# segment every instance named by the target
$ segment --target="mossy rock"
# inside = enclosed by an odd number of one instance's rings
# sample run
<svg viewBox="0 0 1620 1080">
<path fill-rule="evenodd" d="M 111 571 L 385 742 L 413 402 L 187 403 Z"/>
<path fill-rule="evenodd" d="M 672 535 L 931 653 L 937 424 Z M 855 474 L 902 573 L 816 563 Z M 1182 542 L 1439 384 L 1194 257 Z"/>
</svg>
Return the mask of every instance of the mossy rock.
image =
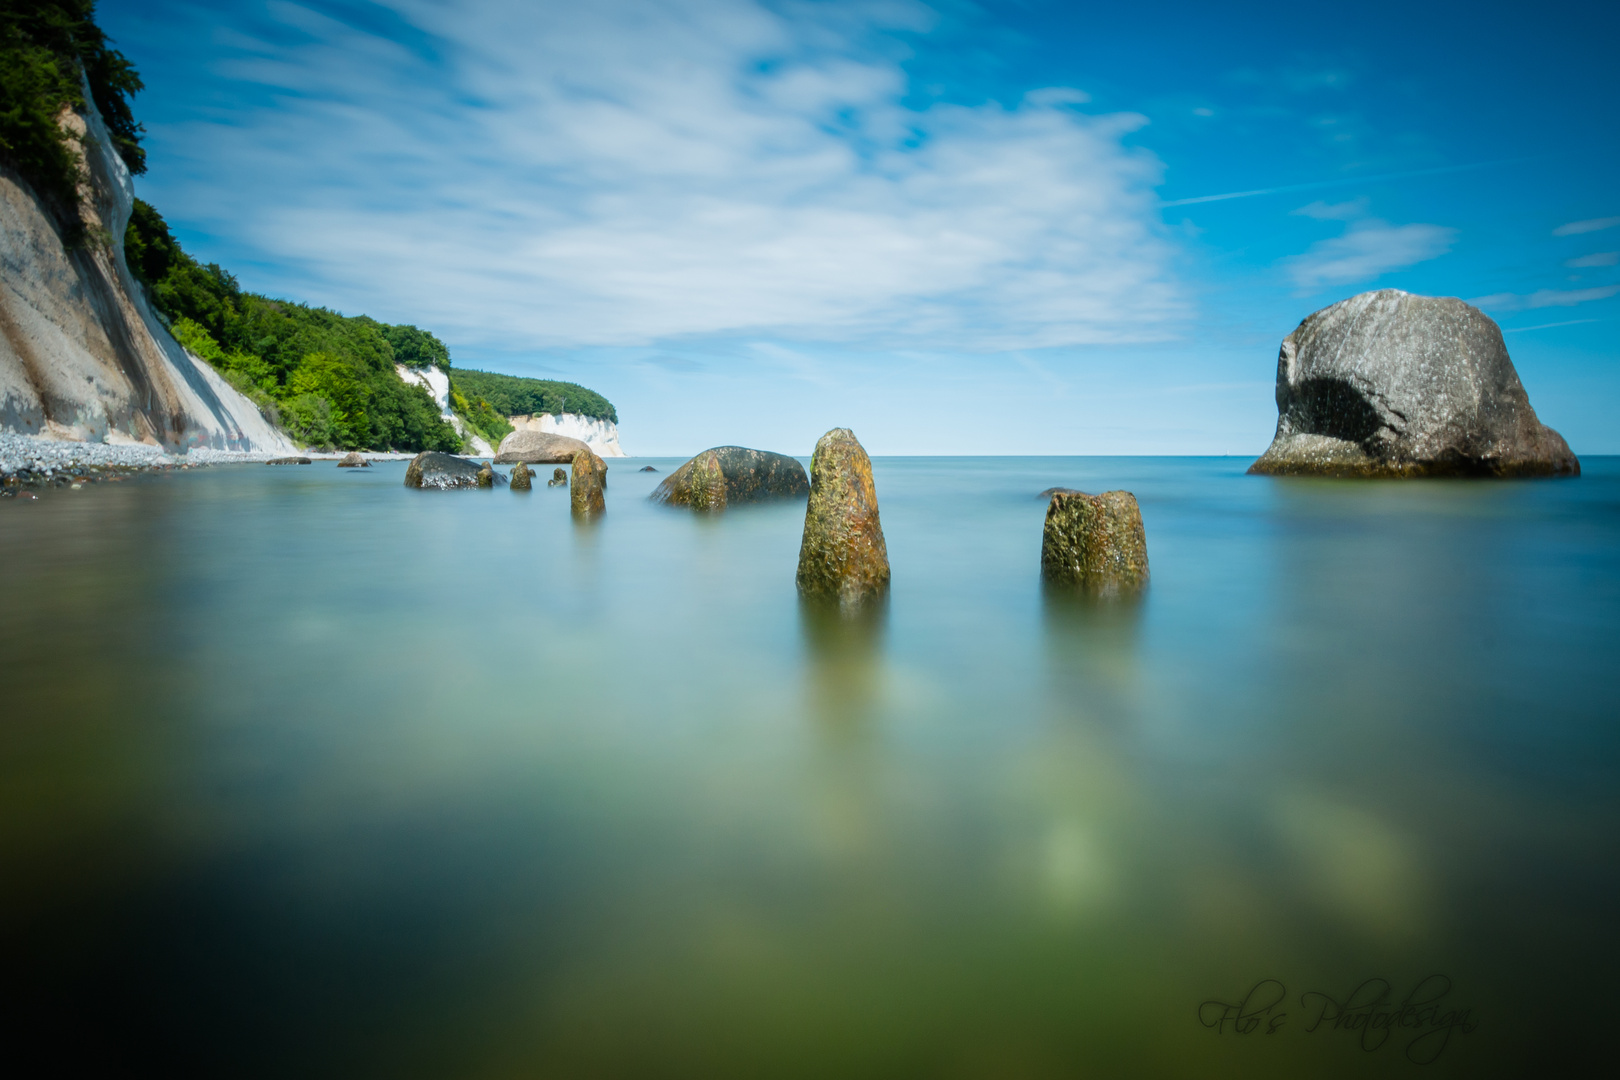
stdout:
<svg viewBox="0 0 1620 1080">
<path fill-rule="evenodd" d="M 789 455 L 734 446 L 721 446 L 704 451 L 679 467 L 661 482 L 650 497 L 655 502 L 708 510 L 721 509 L 726 506 L 788 498 L 802 498 L 808 494 L 810 485 L 803 466 Z"/>
<path fill-rule="evenodd" d="M 577 453 L 572 462 L 572 473 L 570 482 L 571 510 L 575 517 L 585 518 L 597 516 L 605 511 L 605 488 L 607 467 L 604 461 L 590 450 L 586 449 Z"/>
<path fill-rule="evenodd" d="M 532 489 L 532 479 L 534 474 L 526 464 L 518 463 L 511 473 L 510 480 L 510 489 L 516 491 L 527 491 Z"/>
<path fill-rule="evenodd" d="M 832 605 L 847 613 L 885 599 L 890 585 L 890 569 L 869 458 L 850 429 L 833 429 L 819 440 L 812 459 L 808 503 L 796 580 L 800 595 L 809 602 Z"/>
<path fill-rule="evenodd" d="M 1135 495 L 1125 491 L 1110 491 L 1097 496 L 1079 492 L 1058 492 L 1052 496 L 1045 520 L 1041 560 L 1043 578 L 1049 585 L 1072 588 L 1101 598 L 1137 593 L 1148 584 L 1149 572 L 1144 525 Z"/>
</svg>

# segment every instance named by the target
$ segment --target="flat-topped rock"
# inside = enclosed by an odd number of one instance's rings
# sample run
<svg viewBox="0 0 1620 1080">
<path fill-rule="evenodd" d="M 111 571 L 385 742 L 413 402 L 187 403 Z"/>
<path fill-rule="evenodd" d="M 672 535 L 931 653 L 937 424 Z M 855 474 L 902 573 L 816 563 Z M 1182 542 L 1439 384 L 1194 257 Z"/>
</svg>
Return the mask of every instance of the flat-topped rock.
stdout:
<svg viewBox="0 0 1620 1080">
<path fill-rule="evenodd" d="M 1310 315 L 1281 343 L 1275 392 L 1280 417 L 1272 445 L 1250 468 L 1250 473 L 1370 477 L 1579 475 L 1580 464 L 1562 437 L 1539 421 L 1514 368 L 1497 323 L 1460 299 L 1417 296 L 1394 289 L 1360 294 Z"/>
<path fill-rule="evenodd" d="M 1133 494 L 1125 491 L 1111 491 L 1096 495 L 1073 491 L 1058 491 L 1052 494 L 1045 521 L 1041 558 L 1042 578 L 1050 585 L 1074 588 L 1093 595 L 1108 597 L 1137 592 L 1148 583 L 1149 573 L 1145 536 L 1139 505 Z"/>
<path fill-rule="evenodd" d="M 408 487 L 422 489 L 445 489 L 477 486 L 481 469 L 478 463 L 446 453 L 434 451 L 424 451 L 416 456 L 407 467 L 404 484 Z"/>
<path fill-rule="evenodd" d="M 313 463 L 313 459 L 308 457 L 296 456 L 290 456 L 266 460 L 265 464 L 274 466 L 289 465 L 305 465 Z"/>
<path fill-rule="evenodd" d="M 589 449 L 586 443 L 576 438 L 530 429 L 521 429 L 512 432 L 502 440 L 494 459 L 494 464 L 569 464 L 580 451 Z"/>
<path fill-rule="evenodd" d="M 708 449 L 682 465 L 661 482 L 650 497 L 655 502 L 701 509 L 718 509 L 730 505 L 806 496 L 811 488 L 803 466 L 795 459 L 783 454 L 734 446 L 722 446 Z"/>
<path fill-rule="evenodd" d="M 796 580 L 800 596 L 811 602 L 834 604 L 847 613 L 883 599 L 889 590 L 890 570 L 869 458 L 850 429 L 833 429 L 818 441 L 812 460 L 808 503 Z"/>
</svg>

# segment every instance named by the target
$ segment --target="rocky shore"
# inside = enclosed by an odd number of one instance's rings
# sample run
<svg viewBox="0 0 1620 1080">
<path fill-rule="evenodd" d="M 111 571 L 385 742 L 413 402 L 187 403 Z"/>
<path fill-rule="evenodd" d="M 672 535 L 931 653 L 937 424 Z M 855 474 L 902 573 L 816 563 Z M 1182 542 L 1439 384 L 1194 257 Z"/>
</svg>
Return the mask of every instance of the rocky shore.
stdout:
<svg viewBox="0 0 1620 1080">
<path fill-rule="evenodd" d="M 0 431 L 0 497 L 11 496 L 26 489 L 62 487 L 143 472 L 154 472 L 211 465 L 266 461 L 285 455 L 274 451 L 242 452 L 198 447 L 177 455 L 151 445 L 67 441 Z M 414 455 L 407 453 L 366 452 L 368 460 L 408 460 Z M 342 459 L 344 453 L 309 451 L 304 455 L 317 461 Z"/>
</svg>

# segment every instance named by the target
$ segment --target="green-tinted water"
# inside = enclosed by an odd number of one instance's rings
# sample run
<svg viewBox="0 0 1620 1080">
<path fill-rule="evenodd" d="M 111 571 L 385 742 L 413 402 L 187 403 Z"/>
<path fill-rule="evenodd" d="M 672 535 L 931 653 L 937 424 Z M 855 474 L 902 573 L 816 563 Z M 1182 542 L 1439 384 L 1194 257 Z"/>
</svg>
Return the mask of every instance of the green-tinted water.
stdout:
<svg viewBox="0 0 1620 1080">
<path fill-rule="evenodd" d="M 1 504 L 0 900 L 11 1046 L 117 1075 L 461 1077 L 827 1076 L 1510 1076 L 1556 1072 L 1600 1046 L 1614 1007 L 1619 805 L 1613 676 L 1620 637 L 1620 460 L 1593 459 L 1576 482 L 1347 483 L 1250 479 L 1229 459 L 889 459 L 875 465 L 895 584 L 882 626 L 830 627 L 800 617 L 793 582 L 803 504 L 739 509 L 711 519 L 648 505 L 644 460 L 611 463 L 608 514 L 592 527 L 569 519 L 566 491 L 410 492 L 400 462 L 367 470 L 231 466 Z M 1037 573 L 1045 486 L 1132 489 L 1143 503 L 1154 582 L 1140 606 L 1104 609 L 1042 595 Z M 1368 1030 L 1332 1022 L 1334 1004 L 1379 977 L 1390 987 Z M 1263 980 L 1246 1021 L 1222 1010 Z"/>
</svg>

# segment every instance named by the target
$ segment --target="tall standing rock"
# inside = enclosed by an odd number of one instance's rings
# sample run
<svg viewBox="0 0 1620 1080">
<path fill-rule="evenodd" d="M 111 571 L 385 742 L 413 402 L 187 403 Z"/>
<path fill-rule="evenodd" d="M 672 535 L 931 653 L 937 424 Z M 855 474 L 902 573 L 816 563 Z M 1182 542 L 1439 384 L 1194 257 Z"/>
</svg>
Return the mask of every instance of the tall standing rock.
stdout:
<svg viewBox="0 0 1620 1080">
<path fill-rule="evenodd" d="M 510 474 L 510 490 L 532 490 L 533 471 L 525 464 L 519 462 Z"/>
<path fill-rule="evenodd" d="M 574 456 L 572 463 L 572 476 L 570 486 L 572 514 L 577 517 L 592 517 L 605 511 L 604 489 L 607 468 L 604 461 L 587 448 Z"/>
<path fill-rule="evenodd" d="M 890 582 L 890 570 L 869 457 L 851 431 L 843 428 L 830 430 L 818 442 L 812 459 L 809 497 L 797 574 L 798 592 L 807 600 L 836 603 L 847 612 L 886 596 Z"/>
<path fill-rule="evenodd" d="M 1136 498 L 1127 491 L 1111 491 L 1095 496 L 1081 492 L 1057 492 L 1051 497 L 1045 521 L 1041 560 L 1043 577 L 1049 584 L 1074 588 L 1099 596 L 1117 596 L 1138 591 L 1148 583 L 1149 573 L 1144 526 Z"/>
<path fill-rule="evenodd" d="M 1275 392 L 1280 417 L 1272 445 L 1250 468 L 1250 473 L 1382 477 L 1433 476 L 1532 476 L 1579 475 L 1580 463 L 1559 434 L 1540 423 L 1511 362 L 1499 326 L 1479 310 L 1458 299 L 1416 296 L 1394 289 L 1359 294 L 1308 316 L 1281 344 Z"/>
</svg>

